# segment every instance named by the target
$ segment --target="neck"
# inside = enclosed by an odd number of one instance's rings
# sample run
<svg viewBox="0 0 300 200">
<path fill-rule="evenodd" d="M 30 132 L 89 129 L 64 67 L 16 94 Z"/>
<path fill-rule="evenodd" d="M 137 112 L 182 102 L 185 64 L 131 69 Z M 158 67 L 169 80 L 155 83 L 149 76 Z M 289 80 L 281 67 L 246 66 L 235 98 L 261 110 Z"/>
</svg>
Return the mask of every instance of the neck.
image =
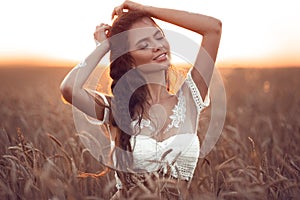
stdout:
<svg viewBox="0 0 300 200">
<path fill-rule="evenodd" d="M 155 104 L 159 102 L 160 102 L 161 99 L 166 97 L 169 95 L 170 95 L 167 90 L 166 81 L 166 75 L 167 71 L 165 70 L 159 70 L 161 71 L 152 72 L 148 72 L 144 74 L 143 75 L 146 81 L 149 93 L 149 103 L 151 104 Z"/>
</svg>

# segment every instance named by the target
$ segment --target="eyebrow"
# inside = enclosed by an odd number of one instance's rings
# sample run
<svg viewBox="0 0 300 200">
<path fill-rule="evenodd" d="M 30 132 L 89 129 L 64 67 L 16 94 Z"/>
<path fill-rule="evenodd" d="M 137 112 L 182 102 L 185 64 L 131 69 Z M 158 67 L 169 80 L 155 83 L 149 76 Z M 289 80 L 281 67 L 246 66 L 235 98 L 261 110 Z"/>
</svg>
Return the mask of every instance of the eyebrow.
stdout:
<svg viewBox="0 0 300 200">
<path fill-rule="evenodd" d="M 137 41 L 135 45 L 137 45 L 142 42 L 148 40 L 148 36 L 147 38 L 144 38 L 138 41 Z M 157 30 L 154 34 L 153 36 L 155 37 L 160 33 L 162 32 L 159 30 Z"/>
</svg>

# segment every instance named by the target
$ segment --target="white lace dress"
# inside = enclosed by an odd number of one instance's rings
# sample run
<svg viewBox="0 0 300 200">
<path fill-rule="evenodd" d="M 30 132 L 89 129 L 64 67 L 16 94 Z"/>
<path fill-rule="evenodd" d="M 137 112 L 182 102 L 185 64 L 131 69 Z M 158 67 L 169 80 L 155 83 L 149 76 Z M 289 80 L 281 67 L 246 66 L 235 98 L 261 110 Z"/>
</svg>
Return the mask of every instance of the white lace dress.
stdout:
<svg viewBox="0 0 300 200">
<path fill-rule="evenodd" d="M 203 100 L 197 87 L 191 76 L 191 72 L 188 72 L 186 79 L 176 94 L 178 101 L 172 110 L 172 114 L 169 116 L 170 122 L 162 134 L 167 134 L 168 132 L 172 132 L 171 136 L 162 141 L 158 141 L 148 136 L 150 133 L 155 131 L 155 125 L 149 120 L 143 119 L 140 125 L 140 132 L 137 136 L 132 136 L 130 141 L 133 152 L 132 151 L 134 166 L 136 168 L 148 172 L 154 172 L 159 170 L 166 174 L 168 167 L 171 171 L 171 176 L 182 180 L 189 181 L 193 176 L 197 163 L 200 151 L 200 146 L 199 139 L 197 135 L 198 123 L 201 111 L 210 104 L 209 95 Z M 102 125 L 108 122 L 109 111 L 106 107 L 103 121 L 88 120 L 90 123 Z M 110 106 L 105 96 L 100 93 L 93 91 L 96 93 L 102 98 L 107 106 Z M 117 175 L 115 174 L 118 189 L 122 188 L 122 185 Z M 133 129 L 136 128 L 137 121 L 132 121 L 131 125 Z M 111 139 L 109 150 L 114 148 L 114 143 Z M 102 147 L 102 157 L 105 154 Z M 116 158 L 113 155 L 114 163 Z M 91 152 L 96 152 L 95 150 Z"/>
<path fill-rule="evenodd" d="M 167 168 L 169 167 L 171 171 L 171 176 L 184 180 L 189 181 L 193 176 L 197 163 L 200 151 L 200 145 L 197 133 L 198 123 L 201 111 L 209 105 L 209 101 L 208 94 L 204 101 L 202 99 L 200 93 L 193 80 L 190 72 L 189 72 L 185 81 L 177 93 L 178 101 L 173 110 L 173 114 L 168 117 L 172 120 L 162 134 L 169 132 L 167 131 L 177 132 L 163 141 L 158 141 L 142 133 L 147 132 L 155 131 L 155 127 L 150 120 L 143 119 L 140 126 L 141 131 L 139 135 L 133 136 L 130 141 L 133 151 L 133 156 L 134 166 L 138 169 L 146 170 L 148 172 L 154 172 L 162 169 L 163 173 L 167 173 Z M 117 175 L 115 175 L 118 189 L 122 188 L 122 185 Z M 134 128 L 138 122 L 133 120 L 132 127 Z"/>
</svg>

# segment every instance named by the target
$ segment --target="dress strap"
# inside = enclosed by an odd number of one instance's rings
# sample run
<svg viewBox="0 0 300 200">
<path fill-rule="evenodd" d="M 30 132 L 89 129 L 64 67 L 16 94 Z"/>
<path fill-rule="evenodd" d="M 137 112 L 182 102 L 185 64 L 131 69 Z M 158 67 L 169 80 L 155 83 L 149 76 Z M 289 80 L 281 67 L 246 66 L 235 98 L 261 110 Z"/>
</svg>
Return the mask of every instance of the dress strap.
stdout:
<svg viewBox="0 0 300 200">
<path fill-rule="evenodd" d="M 86 115 L 85 116 L 87 120 L 91 123 L 95 125 L 103 125 L 104 123 L 108 123 L 109 121 L 109 109 L 108 107 L 110 106 L 108 101 L 104 94 L 101 93 L 95 90 L 87 89 L 85 90 L 94 96 L 99 96 L 104 102 L 105 106 L 108 106 L 104 108 L 104 116 L 102 120 L 97 119 L 90 117 Z"/>
<path fill-rule="evenodd" d="M 191 69 L 187 74 L 187 78 L 186 81 L 190 90 L 194 101 L 197 107 L 197 110 L 200 111 L 204 109 L 204 108 L 209 106 L 210 102 L 209 93 L 209 89 L 204 101 L 203 100 L 200 94 L 200 92 L 192 77 L 191 73 Z"/>
</svg>

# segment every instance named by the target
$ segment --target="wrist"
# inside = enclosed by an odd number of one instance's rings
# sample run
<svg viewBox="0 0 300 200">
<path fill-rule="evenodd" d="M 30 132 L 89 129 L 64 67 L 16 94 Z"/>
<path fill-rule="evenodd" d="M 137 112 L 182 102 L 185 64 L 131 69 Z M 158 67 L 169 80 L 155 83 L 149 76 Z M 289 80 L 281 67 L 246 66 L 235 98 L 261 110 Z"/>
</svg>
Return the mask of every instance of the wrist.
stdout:
<svg viewBox="0 0 300 200">
<path fill-rule="evenodd" d="M 97 41 L 96 44 L 96 48 L 99 48 L 103 50 L 107 53 L 110 49 L 109 41 L 107 40 L 105 40 L 102 42 Z"/>
<path fill-rule="evenodd" d="M 95 38 L 94 42 L 95 40 L 96 47 L 97 47 L 102 44 L 97 40 Z"/>
<path fill-rule="evenodd" d="M 152 6 L 146 5 L 142 5 L 141 7 L 141 11 L 145 12 L 149 14 L 151 14 L 151 12 Z"/>
</svg>

